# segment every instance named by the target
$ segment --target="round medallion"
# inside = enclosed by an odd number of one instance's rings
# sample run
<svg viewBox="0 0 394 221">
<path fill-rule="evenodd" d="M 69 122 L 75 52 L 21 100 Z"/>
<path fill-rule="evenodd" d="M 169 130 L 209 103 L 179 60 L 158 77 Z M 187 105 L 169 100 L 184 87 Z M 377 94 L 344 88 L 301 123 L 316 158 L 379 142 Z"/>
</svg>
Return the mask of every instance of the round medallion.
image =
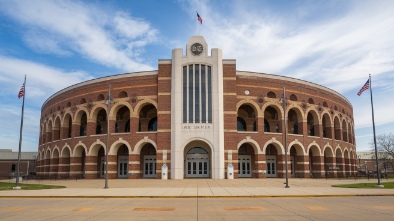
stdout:
<svg viewBox="0 0 394 221">
<path fill-rule="evenodd" d="M 193 46 L 192 44 L 190 49 L 193 55 L 198 55 L 202 54 L 203 50 L 203 46 L 199 43 L 194 43 Z"/>
<path fill-rule="evenodd" d="M 244 91 L 245 95 L 249 95 L 250 93 L 250 91 L 248 90 L 246 90 Z"/>
</svg>

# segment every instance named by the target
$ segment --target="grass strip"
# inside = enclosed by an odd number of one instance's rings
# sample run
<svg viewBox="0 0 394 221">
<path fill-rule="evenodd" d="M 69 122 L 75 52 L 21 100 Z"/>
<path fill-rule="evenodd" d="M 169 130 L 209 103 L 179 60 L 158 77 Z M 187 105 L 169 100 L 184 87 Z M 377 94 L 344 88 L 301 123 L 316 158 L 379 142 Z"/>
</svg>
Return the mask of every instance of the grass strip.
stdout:
<svg viewBox="0 0 394 221">
<path fill-rule="evenodd" d="M 379 188 L 381 187 L 376 187 L 377 185 L 377 183 L 357 183 L 353 184 L 344 184 L 332 185 L 332 187 L 350 188 Z M 380 183 L 385 186 L 383 187 L 386 189 L 394 189 L 394 182 L 384 182 Z"/>
<path fill-rule="evenodd" d="M 51 185 L 35 184 L 27 184 L 19 183 L 19 188 L 20 186 L 22 190 L 33 190 L 50 189 L 56 189 L 67 188 L 64 186 Z M 13 190 L 13 187 L 15 187 L 15 183 L 1 182 L 0 183 L 0 191 L 9 190 Z"/>
</svg>

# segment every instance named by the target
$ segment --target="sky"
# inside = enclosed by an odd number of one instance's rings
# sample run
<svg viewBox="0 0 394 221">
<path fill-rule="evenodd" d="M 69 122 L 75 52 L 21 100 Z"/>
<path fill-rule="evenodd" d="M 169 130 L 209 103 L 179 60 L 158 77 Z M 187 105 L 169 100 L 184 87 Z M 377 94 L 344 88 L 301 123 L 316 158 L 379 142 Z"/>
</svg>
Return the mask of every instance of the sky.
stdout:
<svg viewBox="0 0 394 221">
<path fill-rule="evenodd" d="M 98 0 L 86 1 L 64 0 L 0 0 L 0 149 L 18 150 L 22 100 L 16 97 L 27 75 L 22 144 L 22 151 L 38 151 L 38 142 L 41 106 L 46 99 L 57 91 L 74 84 L 91 79 L 118 74 L 140 71 L 157 70 L 159 59 L 170 59 L 172 48 L 184 48 L 191 35 L 203 35 L 210 48 L 221 48 L 225 59 L 237 59 L 237 70 L 267 73 L 297 78 L 328 87 L 344 95 L 353 105 L 357 151 L 370 151 L 373 135 L 370 90 L 366 91 L 359 97 L 357 93 L 371 74 L 376 134 L 394 133 L 394 15 L 394 0 L 348 0 L 312 1 L 282 0 L 272 1 L 250 0 L 150 0 L 138 1 Z M 203 19 L 202 25 L 197 22 L 196 10 Z"/>
</svg>

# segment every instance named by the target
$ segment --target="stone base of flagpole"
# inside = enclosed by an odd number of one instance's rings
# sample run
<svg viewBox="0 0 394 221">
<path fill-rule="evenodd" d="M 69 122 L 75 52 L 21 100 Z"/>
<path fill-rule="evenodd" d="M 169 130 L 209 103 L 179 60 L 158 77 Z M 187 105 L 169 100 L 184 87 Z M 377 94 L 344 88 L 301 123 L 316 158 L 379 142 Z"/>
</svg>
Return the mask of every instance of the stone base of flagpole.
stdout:
<svg viewBox="0 0 394 221">
<path fill-rule="evenodd" d="M 384 188 L 384 185 L 377 185 L 374 187 L 379 188 Z"/>
<path fill-rule="evenodd" d="M 13 187 L 14 190 L 20 190 L 22 188 L 18 186 L 17 187 Z"/>
</svg>

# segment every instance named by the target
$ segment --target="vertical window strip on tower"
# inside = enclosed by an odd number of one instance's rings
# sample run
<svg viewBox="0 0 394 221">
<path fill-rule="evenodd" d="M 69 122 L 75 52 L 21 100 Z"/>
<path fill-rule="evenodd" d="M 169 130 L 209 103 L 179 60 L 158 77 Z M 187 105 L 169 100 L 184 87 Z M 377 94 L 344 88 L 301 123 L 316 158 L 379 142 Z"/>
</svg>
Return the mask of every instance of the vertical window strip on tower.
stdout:
<svg viewBox="0 0 394 221">
<path fill-rule="evenodd" d="M 202 123 L 206 123 L 206 111 L 207 113 L 206 106 L 206 80 L 205 65 L 201 65 L 201 111 L 201 121 Z"/>
<path fill-rule="evenodd" d="M 188 93 L 187 86 L 187 66 L 183 66 L 183 123 L 187 123 L 187 100 L 188 102 L 187 95 L 187 91 Z"/>
<path fill-rule="evenodd" d="M 200 123 L 200 87 L 200 83 L 199 76 L 200 78 L 199 66 L 197 63 L 195 66 L 195 86 L 194 90 L 195 96 L 195 115 L 194 122 L 196 123 Z"/>
<path fill-rule="evenodd" d="M 207 112 L 208 116 L 208 123 L 212 123 L 212 95 L 211 78 L 211 68 L 212 67 L 208 66 L 208 86 L 207 84 L 208 92 L 208 114 Z"/>
<path fill-rule="evenodd" d="M 193 65 L 189 65 L 189 90 L 188 88 L 189 98 L 188 102 L 189 104 L 189 119 L 188 123 L 194 123 L 193 119 L 194 115 L 193 116 L 194 105 L 194 101 L 193 90 L 194 86 L 193 81 Z"/>
<path fill-rule="evenodd" d="M 212 100 L 211 67 L 204 65 L 197 64 L 191 65 L 183 66 L 183 123 L 212 123 Z"/>
</svg>

